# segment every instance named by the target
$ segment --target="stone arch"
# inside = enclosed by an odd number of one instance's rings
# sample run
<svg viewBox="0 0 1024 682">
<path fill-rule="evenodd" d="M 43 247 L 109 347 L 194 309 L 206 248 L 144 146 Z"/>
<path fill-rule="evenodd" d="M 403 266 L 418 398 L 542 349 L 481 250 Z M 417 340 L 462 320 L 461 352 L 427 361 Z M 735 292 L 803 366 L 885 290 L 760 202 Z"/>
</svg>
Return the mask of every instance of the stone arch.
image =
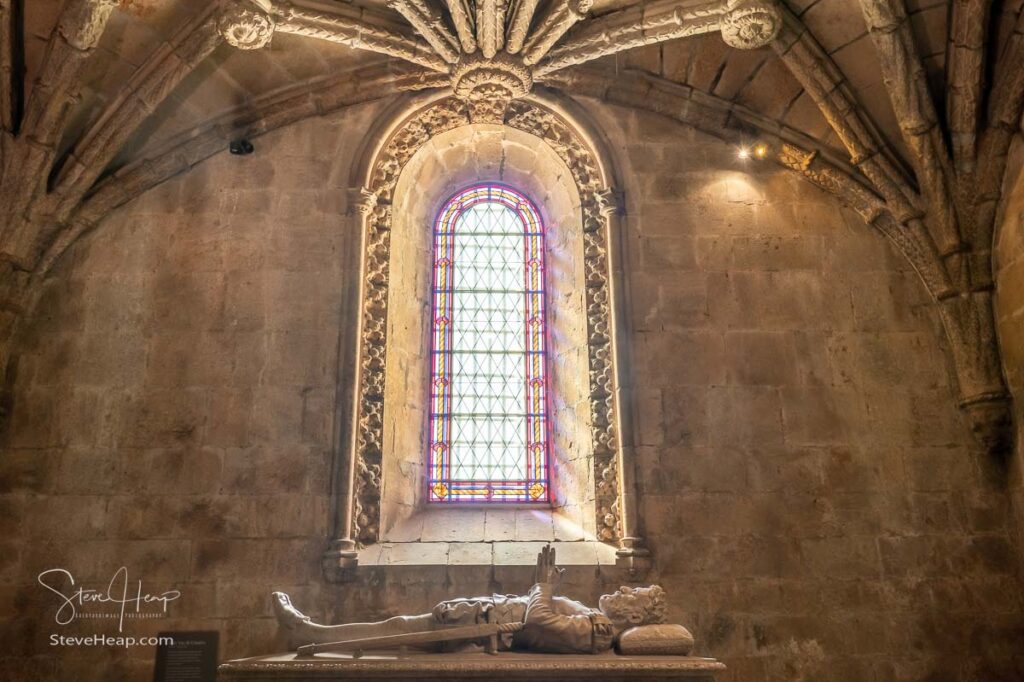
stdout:
<svg viewBox="0 0 1024 682">
<path fill-rule="evenodd" d="M 582 252 L 580 279 L 584 290 L 588 413 L 596 534 L 602 541 L 619 544 L 624 555 L 643 554 L 636 539 L 629 457 L 622 444 L 631 438 L 628 422 L 621 418 L 620 406 L 623 383 L 616 373 L 615 351 L 616 319 L 622 318 L 610 273 L 618 268 L 610 243 L 618 201 L 609 181 L 614 175 L 606 158 L 588 142 L 595 136 L 582 132 L 568 113 L 535 97 L 512 102 L 497 118 L 491 115 L 482 117 L 464 101 L 453 97 L 441 97 L 420 105 L 396 125 L 381 126 L 386 135 L 367 158 L 357 204 L 362 217 L 363 253 L 358 363 L 353 402 L 353 425 L 348 466 L 340 471 L 337 517 L 338 535 L 328 553 L 329 561 L 352 559 L 355 547 L 376 543 L 381 537 L 382 474 L 384 462 L 387 398 L 392 237 L 403 228 L 396 212 L 407 209 L 398 193 L 403 172 L 421 149 L 433 141 L 460 129 L 494 137 L 532 139 L 563 167 L 576 197 L 556 203 L 577 207 Z M 527 173 L 519 173 L 518 180 L 543 190 Z M 454 189 L 466 179 L 455 174 L 446 189 Z M 444 199 L 439 190 L 423 206 Z M 492 179 L 506 171 L 493 169 L 483 179 Z"/>
<path fill-rule="evenodd" d="M 422 349 L 429 347 L 430 278 L 433 242 L 431 228 L 446 198 L 478 182 L 499 182 L 525 194 L 535 204 L 547 229 L 546 249 L 548 300 L 557 302 L 548 307 L 550 375 L 552 382 L 553 459 L 555 463 L 554 505 L 590 538 L 596 535 L 593 474 L 585 448 L 591 428 L 588 395 L 582 388 L 587 378 L 587 324 L 584 298 L 585 284 L 582 260 L 573 256 L 583 251 L 580 197 L 567 166 L 540 138 L 512 128 L 490 124 L 469 124 L 438 134 L 425 143 L 406 164 L 395 190 L 391 231 L 392 245 L 388 287 L 387 355 L 383 409 L 387 415 L 382 445 L 381 536 L 386 541 L 397 523 L 423 509 L 427 416 L 426 391 L 429 370 Z M 399 530 L 398 538 L 409 534 Z"/>
</svg>

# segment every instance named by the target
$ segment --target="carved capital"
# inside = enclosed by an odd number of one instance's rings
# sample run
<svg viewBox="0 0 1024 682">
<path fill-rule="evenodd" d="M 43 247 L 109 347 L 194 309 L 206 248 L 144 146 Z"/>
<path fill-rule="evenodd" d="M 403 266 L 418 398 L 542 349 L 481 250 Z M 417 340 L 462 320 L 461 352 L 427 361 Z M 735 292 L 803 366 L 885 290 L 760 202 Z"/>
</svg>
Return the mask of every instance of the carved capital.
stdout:
<svg viewBox="0 0 1024 682">
<path fill-rule="evenodd" d="M 779 33 L 782 23 L 781 15 L 771 0 L 728 0 L 726 10 L 721 19 L 721 32 L 724 42 L 733 47 L 741 49 L 755 49 L 769 44 Z"/>
<path fill-rule="evenodd" d="M 455 94 L 467 102 L 472 123 L 503 124 L 510 101 L 528 93 L 532 87 L 532 76 L 530 70 L 517 60 L 506 56 L 498 55 L 491 59 L 484 59 L 476 56 L 465 59 L 456 66 L 451 77 Z"/>
<path fill-rule="evenodd" d="M 595 193 L 598 209 L 602 215 L 606 216 L 615 215 L 621 213 L 624 207 L 624 198 L 623 193 L 612 188 L 606 188 Z"/>
<path fill-rule="evenodd" d="M 650 570 L 652 564 L 650 551 L 646 547 L 642 538 L 626 536 L 620 539 L 619 543 L 620 547 L 616 552 L 616 565 L 627 570 L 631 580 L 644 580 Z"/>
<path fill-rule="evenodd" d="M 349 188 L 349 205 L 355 209 L 361 216 L 368 216 L 377 205 L 378 201 L 377 195 L 372 191 L 364 187 Z"/>
<path fill-rule="evenodd" d="M 1014 435 L 1012 411 L 1010 398 L 1004 394 L 988 395 L 962 401 L 961 408 L 964 413 L 973 436 L 984 452 L 993 456 L 1000 457 L 1012 452 L 1014 444 Z"/>
<path fill-rule="evenodd" d="M 321 566 L 324 577 L 330 583 L 346 583 L 355 580 L 359 556 L 354 541 L 347 538 L 333 540 L 321 558 Z"/>
<path fill-rule="evenodd" d="M 228 43 L 239 49 L 246 50 L 259 49 L 269 44 L 273 36 L 275 28 L 275 21 L 271 11 L 271 6 L 267 0 L 237 0 L 225 6 L 218 23 L 218 29 Z"/>
<path fill-rule="evenodd" d="M 487 123 L 499 125 L 503 123 L 511 98 L 509 91 L 499 85 L 493 84 L 485 84 L 474 89 L 468 98 L 470 118 L 473 123 Z"/>
<path fill-rule="evenodd" d="M 979 445 L 991 455 L 1001 456 L 1012 450 L 1012 418 L 1009 394 L 1004 383 L 996 338 L 995 322 L 992 310 L 992 293 L 987 290 L 949 297 L 938 302 L 938 310 L 947 336 L 955 370 L 960 397 L 960 406 Z"/>
</svg>

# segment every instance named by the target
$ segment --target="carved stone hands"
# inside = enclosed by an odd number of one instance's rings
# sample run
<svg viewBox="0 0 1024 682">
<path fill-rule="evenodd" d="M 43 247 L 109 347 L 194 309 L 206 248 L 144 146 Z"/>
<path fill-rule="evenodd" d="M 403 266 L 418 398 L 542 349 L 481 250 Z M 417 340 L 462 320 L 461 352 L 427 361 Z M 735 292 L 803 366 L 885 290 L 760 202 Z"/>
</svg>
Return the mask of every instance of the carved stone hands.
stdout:
<svg viewBox="0 0 1024 682">
<path fill-rule="evenodd" d="M 538 554 L 535 576 L 535 583 L 546 583 L 551 585 L 553 591 L 558 587 L 565 569 L 558 567 L 556 563 L 556 553 L 554 548 L 548 545 Z"/>
</svg>

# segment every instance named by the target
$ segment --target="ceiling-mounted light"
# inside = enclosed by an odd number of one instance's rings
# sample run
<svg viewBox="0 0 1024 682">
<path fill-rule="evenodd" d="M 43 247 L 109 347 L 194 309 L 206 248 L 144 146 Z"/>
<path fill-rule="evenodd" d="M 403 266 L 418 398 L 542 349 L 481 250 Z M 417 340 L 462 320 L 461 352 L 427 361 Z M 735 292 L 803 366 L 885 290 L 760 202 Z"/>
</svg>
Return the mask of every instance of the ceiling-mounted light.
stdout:
<svg viewBox="0 0 1024 682">
<path fill-rule="evenodd" d="M 768 146 L 764 143 L 758 143 L 754 148 L 754 154 L 757 159 L 762 159 L 766 158 L 768 151 Z"/>
<path fill-rule="evenodd" d="M 232 155 L 248 155 L 254 153 L 254 146 L 248 139 L 240 138 L 239 139 L 233 140 L 229 143 L 229 150 Z"/>
<path fill-rule="evenodd" d="M 737 154 L 739 159 L 748 159 L 750 155 L 750 151 L 747 147 L 743 146 L 744 147 L 740 147 Z"/>
</svg>

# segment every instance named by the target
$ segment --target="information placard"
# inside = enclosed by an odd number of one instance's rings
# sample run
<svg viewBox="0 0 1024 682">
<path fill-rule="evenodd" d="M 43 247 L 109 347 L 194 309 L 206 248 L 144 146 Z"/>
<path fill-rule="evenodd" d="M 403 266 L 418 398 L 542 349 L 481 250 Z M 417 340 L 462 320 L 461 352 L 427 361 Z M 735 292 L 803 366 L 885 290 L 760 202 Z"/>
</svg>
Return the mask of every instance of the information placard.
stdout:
<svg viewBox="0 0 1024 682">
<path fill-rule="evenodd" d="M 173 644 L 160 644 L 157 649 L 154 673 L 154 682 L 215 682 L 217 665 L 219 635 L 218 631 L 173 631 L 158 633 L 161 638 L 167 637 L 173 639 Z"/>
</svg>

